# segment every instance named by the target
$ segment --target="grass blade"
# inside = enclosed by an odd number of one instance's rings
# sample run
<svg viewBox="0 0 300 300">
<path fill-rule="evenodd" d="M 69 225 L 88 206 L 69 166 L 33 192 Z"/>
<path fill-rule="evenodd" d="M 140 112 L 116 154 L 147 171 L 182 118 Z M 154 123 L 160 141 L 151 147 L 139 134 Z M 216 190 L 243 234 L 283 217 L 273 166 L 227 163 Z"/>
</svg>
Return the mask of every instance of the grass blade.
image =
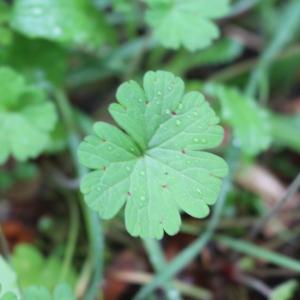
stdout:
<svg viewBox="0 0 300 300">
<path fill-rule="evenodd" d="M 266 249 L 246 241 L 235 239 L 227 236 L 219 235 L 215 238 L 219 243 L 232 249 L 238 252 L 260 259 L 267 261 L 274 264 L 288 269 L 300 273 L 300 263 L 299 261 L 286 256 Z"/>
</svg>

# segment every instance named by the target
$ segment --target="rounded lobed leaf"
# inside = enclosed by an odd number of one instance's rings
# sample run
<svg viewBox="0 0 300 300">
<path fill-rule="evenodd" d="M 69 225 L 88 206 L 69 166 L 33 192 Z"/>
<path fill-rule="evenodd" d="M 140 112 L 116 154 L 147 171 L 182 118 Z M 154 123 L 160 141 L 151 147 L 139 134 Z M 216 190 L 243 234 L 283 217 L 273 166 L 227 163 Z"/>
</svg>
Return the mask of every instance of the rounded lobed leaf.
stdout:
<svg viewBox="0 0 300 300">
<path fill-rule="evenodd" d="M 210 205 L 214 204 L 219 192 L 222 177 L 227 174 L 227 164 L 223 159 L 204 150 L 218 146 L 223 138 L 223 129 L 218 125 L 219 119 L 201 94 L 197 92 L 184 93 L 184 82 L 169 72 L 160 71 L 154 72 L 150 71 L 145 74 L 142 87 L 132 80 L 121 85 L 117 92 L 118 103 L 110 105 L 110 112 L 116 122 L 124 131 L 104 123 L 96 123 L 94 128 L 95 134 L 86 137 L 79 147 L 79 158 L 81 163 L 94 170 L 82 180 L 81 189 L 87 203 L 92 209 L 97 211 L 102 218 L 109 219 L 116 215 L 125 203 L 125 221 L 127 229 L 132 236 L 163 238 L 164 231 L 171 236 L 178 232 L 181 222 L 180 211 L 184 211 L 190 215 L 199 218 L 207 217 Z"/>
</svg>

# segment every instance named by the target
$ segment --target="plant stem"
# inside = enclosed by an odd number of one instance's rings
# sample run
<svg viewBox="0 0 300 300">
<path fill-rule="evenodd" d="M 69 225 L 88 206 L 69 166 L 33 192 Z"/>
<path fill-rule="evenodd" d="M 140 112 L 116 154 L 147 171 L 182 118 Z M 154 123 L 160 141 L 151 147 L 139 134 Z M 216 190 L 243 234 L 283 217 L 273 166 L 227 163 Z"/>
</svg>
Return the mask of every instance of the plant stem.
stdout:
<svg viewBox="0 0 300 300">
<path fill-rule="evenodd" d="M 228 159 L 230 170 L 228 175 L 223 182 L 222 188 L 218 199 L 216 204 L 214 208 L 212 217 L 207 227 L 205 232 L 198 237 L 195 242 L 194 242 L 173 259 L 164 270 L 159 273 L 150 283 L 142 288 L 135 297 L 134 299 L 137 300 L 145 299 L 150 293 L 160 286 L 165 282 L 169 280 L 173 277 L 179 272 L 198 255 L 211 239 L 220 221 L 222 211 L 226 201 L 227 195 L 230 189 L 233 177 L 236 167 L 237 158 L 239 157 L 238 153 L 238 149 L 232 145 L 228 153 Z"/>
<path fill-rule="evenodd" d="M 151 262 L 153 267 L 157 273 L 162 272 L 165 267 L 167 266 L 162 249 L 158 241 L 153 239 L 145 239 L 143 240 L 145 249 L 147 250 L 148 256 Z M 179 292 L 174 288 L 170 282 L 166 281 L 163 286 L 164 290 L 165 293 L 169 300 L 180 300 L 181 298 Z"/>
<path fill-rule="evenodd" d="M 89 251 L 89 256 L 91 260 L 91 266 L 93 269 L 91 282 L 85 297 L 84 300 L 92 300 L 99 296 L 99 292 L 98 285 L 102 284 L 103 262 L 103 255 L 104 241 L 101 224 L 97 215 L 88 208 L 80 195 L 80 200 L 81 208 L 83 212 L 88 234 L 90 244 Z M 87 169 L 79 164 L 77 157 L 77 149 L 80 142 L 80 138 L 77 132 L 77 129 L 74 121 L 72 109 L 65 94 L 62 90 L 56 89 L 54 91 L 55 98 L 68 134 L 68 140 L 69 150 L 78 175 L 81 178 L 87 174 Z"/>
<path fill-rule="evenodd" d="M 82 299 L 89 284 L 89 279 L 91 276 L 92 269 L 91 266 L 91 260 L 88 258 L 86 258 L 81 269 L 81 271 L 76 284 L 76 295 L 78 299 Z"/>
<path fill-rule="evenodd" d="M 2 251 L 1 251 L 5 259 L 9 262 L 10 262 L 10 253 L 8 243 L 4 234 L 1 224 L 0 225 L 0 246 Z"/>
<path fill-rule="evenodd" d="M 67 201 L 68 203 L 70 214 L 69 234 L 68 239 L 66 250 L 61 272 L 59 279 L 59 283 L 65 281 L 72 264 L 72 261 L 74 257 L 76 244 L 77 243 L 79 228 L 79 213 L 78 209 L 77 204 L 74 199 L 68 199 Z"/>
</svg>

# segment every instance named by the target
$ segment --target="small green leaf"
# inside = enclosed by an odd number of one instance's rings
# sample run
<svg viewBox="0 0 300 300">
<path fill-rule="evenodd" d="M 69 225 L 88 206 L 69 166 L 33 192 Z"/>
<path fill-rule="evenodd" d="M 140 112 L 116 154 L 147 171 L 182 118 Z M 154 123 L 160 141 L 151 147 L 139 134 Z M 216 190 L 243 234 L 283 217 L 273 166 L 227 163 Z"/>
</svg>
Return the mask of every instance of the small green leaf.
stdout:
<svg viewBox="0 0 300 300">
<path fill-rule="evenodd" d="M 290 280 L 283 283 L 278 286 L 273 290 L 269 299 L 270 300 L 290 300 L 294 299 L 294 295 L 298 287 L 298 282 L 295 280 Z"/>
<path fill-rule="evenodd" d="M 96 11 L 89 1 L 83 0 L 16 0 L 14 4 L 11 22 L 13 28 L 26 35 L 33 38 L 44 38 L 54 41 L 84 45 L 98 46 L 103 41 L 106 34 L 107 26 L 101 13 Z"/>
<path fill-rule="evenodd" d="M 69 285 L 63 283 L 58 285 L 57 286 L 54 291 L 54 296 L 53 300 L 76 300 L 75 296 Z"/>
<path fill-rule="evenodd" d="M 284 147 L 288 147 L 291 149 L 300 153 L 300 141 L 299 137 L 300 127 L 300 114 L 286 115 L 282 115 L 271 113 L 270 116 L 270 120 L 272 128 L 272 133 L 274 141 L 277 144 Z"/>
<path fill-rule="evenodd" d="M 14 250 L 12 258 L 12 262 L 17 274 L 18 274 L 19 280 L 21 287 L 26 287 L 35 284 L 39 283 L 39 279 L 41 271 L 45 265 L 44 259 L 40 252 L 33 246 L 28 244 L 19 244 Z"/>
<path fill-rule="evenodd" d="M 51 295 L 49 291 L 46 287 L 40 286 L 32 286 L 24 290 L 23 300 L 53 300 Z"/>
<path fill-rule="evenodd" d="M 53 128 L 57 118 L 54 105 L 47 100 L 45 94 L 40 90 L 31 86 L 27 85 L 23 77 L 11 69 L 6 67 L 0 67 L 0 87 L 1 91 L 0 102 L 0 164 L 4 163 L 11 154 L 16 159 L 22 161 L 38 156 L 44 149 L 48 142 L 49 137 L 49 133 Z"/>
<path fill-rule="evenodd" d="M 118 124 L 126 133 L 114 126 L 100 122 L 95 124 L 94 128 L 95 134 L 87 137 L 81 144 L 79 150 L 80 163 L 94 170 L 82 180 L 81 189 L 85 196 L 86 203 L 103 218 L 108 219 L 112 218 L 126 202 L 125 215 L 126 228 L 132 236 L 162 238 L 164 231 L 171 235 L 177 234 L 181 221 L 179 211 L 183 211 L 194 217 L 203 218 L 209 214 L 209 205 L 214 204 L 220 189 L 221 179 L 227 172 L 227 165 L 223 159 L 204 150 L 218 146 L 223 138 L 223 129 L 217 125 L 219 120 L 202 95 L 196 92 L 184 93 L 184 82 L 179 78 L 175 77 L 172 73 L 160 71 L 156 72 L 150 71 L 144 76 L 143 89 L 136 81 L 130 81 L 121 85 L 117 92 L 118 103 L 110 105 L 110 113 Z"/>
<path fill-rule="evenodd" d="M 0 258 L 0 297 L 4 297 L 5 298 L 0 298 L 2 300 L 7 300 L 11 298 L 13 296 L 10 294 L 14 294 L 19 295 L 19 292 L 17 282 L 17 277 L 15 273 L 12 269 L 7 263 L 1 255 Z"/>
<path fill-rule="evenodd" d="M 44 258 L 40 251 L 35 246 L 27 244 L 19 244 L 15 249 L 12 258 L 12 262 L 18 276 L 20 284 L 22 288 L 37 284 L 48 288 L 51 290 L 54 288 L 57 282 L 57 278 L 61 271 L 61 260 L 57 255 L 53 254 L 48 257 L 49 258 Z M 76 274 L 72 268 L 66 275 L 66 282 L 72 286 L 75 282 Z"/>
<path fill-rule="evenodd" d="M 62 283 L 63 284 L 58 284 L 55 288 L 53 294 L 53 296 L 47 288 L 43 286 L 31 286 L 24 290 L 24 296 L 23 300 L 76 300 L 75 296 L 73 292 L 68 284 Z"/>
<path fill-rule="evenodd" d="M 137 21 L 138 16 L 140 12 L 139 11 L 139 5 L 138 1 L 117 0 L 116 0 L 113 0 L 108 2 L 112 2 L 108 4 L 111 5 L 114 11 L 120 14 L 124 17 L 127 22 L 133 21 Z"/>
<path fill-rule="evenodd" d="M 209 46 L 213 40 L 219 36 L 219 28 L 210 20 L 222 17 L 229 11 L 229 0 L 212 0 L 208 1 L 204 0 L 191 0 L 187 1 L 177 0 L 146 0 L 149 6 L 146 16 L 147 23 L 153 28 L 154 34 L 157 39 L 163 46 L 168 48 L 177 49 L 182 45 L 186 48 L 192 51 Z"/>
<path fill-rule="evenodd" d="M 220 101 L 222 108 L 222 112 L 223 120 L 233 127 L 234 135 L 240 144 L 242 151 L 249 155 L 256 155 L 268 148 L 271 142 L 271 130 L 270 121 L 267 113 L 263 108 L 259 107 L 255 101 L 238 91 L 237 89 L 213 84 L 209 84 L 204 88 L 208 93 L 216 96 Z"/>
<path fill-rule="evenodd" d="M 2 296 L 0 296 L 0 300 L 16 300 L 18 299 L 16 295 L 14 293 L 10 292 L 6 293 Z"/>
</svg>

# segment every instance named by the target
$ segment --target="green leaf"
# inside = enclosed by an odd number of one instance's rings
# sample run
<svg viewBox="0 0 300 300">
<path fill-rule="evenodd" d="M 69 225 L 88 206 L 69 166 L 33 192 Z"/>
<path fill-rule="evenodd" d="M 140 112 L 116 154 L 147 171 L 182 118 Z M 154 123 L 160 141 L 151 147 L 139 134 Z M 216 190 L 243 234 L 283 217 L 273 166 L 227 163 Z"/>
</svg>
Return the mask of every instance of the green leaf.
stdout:
<svg viewBox="0 0 300 300">
<path fill-rule="evenodd" d="M 9 5 L 3 1 L 0 1 L 0 47 L 5 46 L 10 44 L 12 39 L 12 33 L 11 29 L 7 27 L 10 17 L 10 12 L 11 10 Z"/>
<path fill-rule="evenodd" d="M 51 295 L 49 291 L 46 287 L 40 286 L 32 286 L 26 289 L 25 288 L 23 299 L 26 300 L 53 300 Z"/>
<path fill-rule="evenodd" d="M 53 300 L 76 300 L 75 296 L 69 285 L 65 284 L 58 284 L 54 291 L 54 296 Z"/>
<path fill-rule="evenodd" d="M 1 46 L 6 46 L 11 44 L 13 38 L 13 34 L 10 28 L 6 28 L 5 26 L 1 26 L 0 24 L 0 44 L 1 48 L 3 47 Z M 2 53 L 2 49 L 1 50 Z M 2 54 L 1 52 L 0 54 Z M 0 57 L 1 59 L 1 55 Z"/>
<path fill-rule="evenodd" d="M 1 300 L 7 300 L 11 298 L 11 294 L 14 294 L 19 295 L 19 292 L 17 282 L 17 277 L 15 273 L 12 269 L 7 263 L 1 255 L 0 258 L 0 294 Z"/>
<path fill-rule="evenodd" d="M 38 0 L 15 0 L 14 5 L 11 22 L 13 28 L 31 38 L 42 38 L 65 43 L 71 43 L 83 45 L 98 46 L 102 43 L 107 33 L 108 29 L 103 17 L 100 12 L 96 11 L 89 1 L 83 0 L 46 0 L 42 1 Z"/>
<path fill-rule="evenodd" d="M 57 255 L 53 254 L 46 258 L 42 255 L 40 251 L 35 246 L 27 244 L 19 244 L 15 249 L 12 258 L 12 262 L 18 276 L 21 287 L 28 287 L 32 285 L 39 285 L 44 286 L 50 289 L 54 288 L 57 282 L 58 276 L 61 271 L 61 261 Z M 76 274 L 72 268 L 67 274 L 66 278 L 66 282 L 72 286 L 74 283 L 76 278 Z"/>
<path fill-rule="evenodd" d="M 25 244 L 19 244 L 14 250 L 12 258 L 12 262 L 17 274 L 18 274 L 20 284 L 22 287 L 26 287 L 35 284 L 39 283 L 40 274 L 44 266 L 44 259 L 40 252 L 34 246 Z"/>
<path fill-rule="evenodd" d="M 10 6 L 6 3 L 3 1 L 1 1 L 0 4 L 0 24 L 3 23 L 7 23 L 5 22 L 9 21 L 10 15 Z"/>
<path fill-rule="evenodd" d="M 109 5 L 111 5 L 114 11 L 122 15 L 126 18 L 126 22 L 131 21 L 137 21 L 135 22 L 139 21 L 137 20 L 140 13 L 139 10 L 139 5 L 138 1 L 117 0 L 114 0 L 110 1 Z"/>
<path fill-rule="evenodd" d="M 29 287 L 24 290 L 24 294 L 22 298 L 22 300 L 76 300 L 74 293 L 71 289 L 69 285 L 65 283 L 57 284 L 54 290 L 53 295 L 50 292 L 47 287 L 43 286 L 35 285 Z M 9 292 L 4 294 L 1 296 L 0 294 L 0 300 L 18 300 L 18 299 L 17 295 L 11 292 Z"/>
<path fill-rule="evenodd" d="M 0 296 L 0 300 L 16 300 L 18 299 L 16 295 L 14 293 L 10 292 L 6 293 L 2 296 Z"/>
<path fill-rule="evenodd" d="M 275 143 L 281 146 L 289 148 L 300 153 L 300 141 L 299 137 L 300 127 L 300 114 L 296 114 L 288 116 L 289 115 L 282 115 L 271 113 L 270 118 L 272 128 L 272 132 L 273 138 Z"/>
<path fill-rule="evenodd" d="M 208 1 L 204 0 L 191 0 L 187 1 L 177 0 L 146 0 L 149 6 L 149 8 L 146 14 L 146 21 L 152 28 L 157 39 L 163 46 L 168 48 L 177 49 L 182 45 L 186 48 L 192 51 L 204 48 L 210 45 L 219 35 L 219 29 L 211 20 L 224 16 L 229 10 L 229 0 L 212 0 Z"/>
<path fill-rule="evenodd" d="M 294 295 L 298 287 L 298 282 L 295 280 L 290 280 L 281 284 L 273 290 L 269 299 L 272 300 L 292 300 L 294 297 Z"/>
<path fill-rule="evenodd" d="M 22 161 L 37 157 L 44 149 L 48 142 L 49 137 L 49 133 L 53 128 L 57 118 L 54 105 L 47 100 L 45 94 L 40 90 L 31 86 L 27 85 L 23 77 L 11 69 L 6 67 L 0 67 L 0 87 L 1 91 L 0 102 L 0 164 L 5 162 L 11 154 L 16 159 Z"/>
<path fill-rule="evenodd" d="M 3 63 L 9 65 L 16 70 L 21 73 L 31 82 L 46 86 L 50 82 L 56 85 L 60 85 L 62 84 L 66 74 L 67 65 L 66 56 L 66 51 L 61 46 L 56 43 L 45 40 L 39 39 L 32 40 L 20 35 L 15 35 L 12 43 L 6 50 L 6 56 L 3 60 Z M 27 54 L 31 52 L 31 56 Z"/>
<path fill-rule="evenodd" d="M 32 286 L 24 290 L 24 299 L 22 300 L 76 300 L 75 296 L 73 292 L 68 284 L 62 283 L 63 284 L 58 284 L 55 288 L 52 296 L 50 292 L 46 287 L 42 286 Z"/>
<path fill-rule="evenodd" d="M 118 103 L 110 105 L 110 113 L 118 124 L 126 133 L 118 128 L 106 123 L 99 122 L 95 124 L 94 129 L 95 134 L 87 137 L 81 144 L 79 148 L 79 158 L 81 163 L 94 170 L 82 180 L 81 189 L 84 194 L 87 204 L 103 218 L 108 219 L 112 218 L 126 202 L 125 213 L 125 221 L 128 232 L 133 236 L 162 238 L 164 231 L 170 235 L 178 233 L 181 221 L 179 211 L 183 211 L 194 217 L 203 218 L 209 214 L 209 205 L 214 204 L 219 192 L 222 177 L 227 174 L 227 165 L 223 159 L 204 150 L 218 146 L 223 138 L 223 129 L 217 125 L 219 121 L 214 112 L 201 94 L 196 92 L 184 93 L 184 82 L 179 78 L 175 77 L 172 73 L 161 71 L 154 72 L 150 71 L 144 75 L 143 89 L 136 81 L 130 81 L 121 85 L 117 92 Z"/>
<path fill-rule="evenodd" d="M 118 12 L 125 13 L 130 13 L 130 12 L 133 7 L 134 1 L 130 2 L 122 0 L 114 0 L 110 1 L 112 2 L 111 4 L 114 10 Z"/>
<path fill-rule="evenodd" d="M 222 108 L 222 114 L 223 120 L 233 128 L 235 138 L 237 139 L 243 152 L 249 155 L 256 155 L 268 148 L 271 142 L 271 130 L 270 121 L 267 112 L 262 108 L 251 98 L 243 94 L 235 88 L 227 87 L 213 84 L 209 84 L 204 88 L 207 93 L 216 96 L 220 101 Z"/>
</svg>

